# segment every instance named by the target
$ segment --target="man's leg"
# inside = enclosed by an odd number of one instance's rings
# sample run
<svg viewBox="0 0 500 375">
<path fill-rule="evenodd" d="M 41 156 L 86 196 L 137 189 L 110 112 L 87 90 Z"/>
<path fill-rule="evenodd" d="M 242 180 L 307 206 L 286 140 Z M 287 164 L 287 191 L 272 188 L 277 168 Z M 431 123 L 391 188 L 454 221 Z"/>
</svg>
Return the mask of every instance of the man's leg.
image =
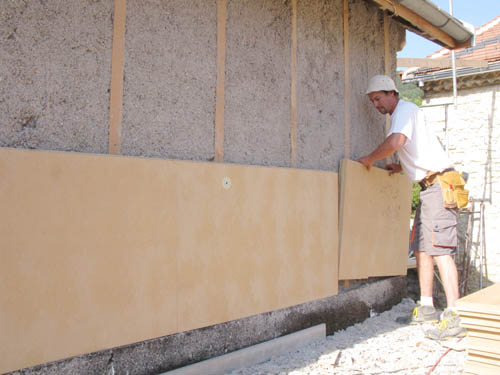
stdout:
<svg viewBox="0 0 500 375">
<path fill-rule="evenodd" d="M 415 253 L 416 257 L 418 274 L 420 291 L 420 295 L 424 297 L 433 297 L 433 284 L 434 272 L 433 257 L 428 255 L 423 251 L 416 251 Z"/>
<path fill-rule="evenodd" d="M 459 296 L 458 283 L 458 274 L 455 263 L 451 255 L 440 255 L 435 257 L 436 263 L 438 266 L 447 299 L 447 309 L 442 313 L 439 327 L 437 328 L 426 331 L 426 336 L 432 339 L 440 340 L 455 337 L 461 337 L 465 335 L 465 329 L 460 324 L 460 319 L 455 308 L 457 300 Z"/>
<path fill-rule="evenodd" d="M 433 271 L 434 267 L 432 257 L 428 255 L 423 251 L 415 251 L 415 254 L 417 262 L 417 266 L 420 290 L 420 304 L 413 311 L 411 324 L 420 323 L 431 323 L 439 321 L 439 314 L 433 305 L 433 281 L 434 273 Z"/>
<path fill-rule="evenodd" d="M 443 255 L 439 256 L 435 256 L 434 258 L 438 267 L 441 278 L 446 296 L 448 308 L 454 308 L 457 300 L 459 296 L 458 279 L 458 274 L 455 262 L 451 255 Z"/>
</svg>

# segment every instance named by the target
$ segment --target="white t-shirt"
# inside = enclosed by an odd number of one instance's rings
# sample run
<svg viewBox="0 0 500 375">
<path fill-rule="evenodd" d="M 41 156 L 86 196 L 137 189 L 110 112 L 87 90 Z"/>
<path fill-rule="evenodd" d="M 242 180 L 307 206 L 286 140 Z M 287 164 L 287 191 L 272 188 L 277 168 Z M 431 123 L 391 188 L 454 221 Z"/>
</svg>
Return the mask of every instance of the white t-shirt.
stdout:
<svg viewBox="0 0 500 375">
<path fill-rule="evenodd" d="M 434 133 L 427 126 L 423 112 L 414 104 L 400 99 L 394 111 L 391 116 L 391 128 L 387 136 L 396 133 L 404 134 L 407 138 L 405 144 L 398 150 L 398 154 L 402 168 L 412 181 L 420 181 L 425 177 L 429 171 L 438 172 L 451 167 L 453 167 Z"/>
</svg>

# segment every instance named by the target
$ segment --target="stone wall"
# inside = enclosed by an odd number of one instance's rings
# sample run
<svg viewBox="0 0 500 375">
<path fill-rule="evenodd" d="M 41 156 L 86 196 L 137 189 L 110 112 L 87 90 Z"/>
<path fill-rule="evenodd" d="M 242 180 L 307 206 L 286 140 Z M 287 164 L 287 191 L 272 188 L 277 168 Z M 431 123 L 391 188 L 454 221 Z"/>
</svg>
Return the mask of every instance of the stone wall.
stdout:
<svg viewBox="0 0 500 375">
<path fill-rule="evenodd" d="M 484 241 L 481 241 L 482 232 L 479 227 L 480 217 L 478 213 L 474 214 L 473 245 L 471 249 L 471 255 L 477 271 L 473 273 L 470 281 L 473 288 L 478 288 L 481 242 L 483 242 L 485 265 L 483 269 L 483 286 L 490 282 L 500 282 L 500 249 L 497 245 L 500 241 L 500 149 L 499 144 L 500 130 L 500 85 L 458 91 L 457 106 L 444 103 L 453 103 L 452 93 L 433 94 L 427 92 L 423 105 L 427 119 L 433 126 L 444 147 L 448 149 L 450 158 L 458 170 L 469 173 L 467 187 L 470 191 L 470 195 L 474 200 L 475 211 L 479 211 L 481 204 L 484 204 Z M 467 221 L 464 217 L 461 221 L 461 231 L 463 236 Z"/>
</svg>

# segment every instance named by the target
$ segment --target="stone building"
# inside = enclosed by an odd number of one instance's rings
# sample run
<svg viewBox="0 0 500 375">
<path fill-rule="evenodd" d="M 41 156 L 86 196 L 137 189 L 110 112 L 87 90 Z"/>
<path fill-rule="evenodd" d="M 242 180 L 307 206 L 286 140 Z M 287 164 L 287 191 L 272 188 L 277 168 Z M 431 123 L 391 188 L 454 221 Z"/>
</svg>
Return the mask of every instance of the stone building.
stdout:
<svg viewBox="0 0 500 375">
<path fill-rule="evenodd" d="M 455 53 L 457 60 L 487 60 L 487 67 L 476 67 L 456 68 L 457 84 L 457 96 L 455 105 L 453 94 L 452 69 L 429 68 L 409 69 L 403 73 L 402 82 L 415 82 L 425 93 L 422 106 L 425 110 L 427 120 L 431 122 L 438 133 L 442 143 L 458 170 L 466 172 L 469 177 L 467 186 L 474 204 L 474 224 L 471 247 L 472 262 L 477 271 L 473 275 L 470 286 L 473 290 L 479 287 L 481 274 L 484 286 L 491 282 L 500 282 L 500 249 L 498 245 L 500 238 L 500 207 L 498 203 L 500 196 L 500 102 L 499 98 L 500 88 L 500 15 L 484 25 L 476 29 L 475 43 L 473 47 L 457 49 Z M 429 56 L 430 59 L 450 57 L 451 53 L 449 49 L 442 49 Z M 466 222 L 462 222 L 462 233 L 465 234 Z M 481 252 L 483 263 L 481 267 Z"/>
</svg>

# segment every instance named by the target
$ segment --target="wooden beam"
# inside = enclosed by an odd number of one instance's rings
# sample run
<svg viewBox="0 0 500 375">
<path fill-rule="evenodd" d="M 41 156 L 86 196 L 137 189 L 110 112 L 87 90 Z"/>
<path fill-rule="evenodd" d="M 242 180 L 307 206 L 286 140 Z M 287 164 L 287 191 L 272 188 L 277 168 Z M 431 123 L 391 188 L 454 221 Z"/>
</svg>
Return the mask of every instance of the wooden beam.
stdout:
<svg viewBox="0 0 500 375">
<path fill-rule="evenodd" d="M 384 12 L 384 54 L 385 76 L 392 76 L 390 60 L 390 55 L 389 32 L 389 17 L 387 13 L 388 12 Z M 388 135 L 390 128 L 390 115 L 386 114 L 385 132 L 384 136 Z M 386 158 L 386 163 L 389 163 L 390 156 Z"/>
<path fill-rule="evenodd" d="M 451 67 L 451 58 L 441 58 L 437 59 L 429 58 L 398 58 L 397 63 L 398 67 L 418 67 L 447 68 Z M 473 67 L 488 68 L 488 62 L 484 60 L 476 60 L 456 59 L 456 67 Z"/>
<path fill-rule="evenodd" d="M 344 44 L 344 78 L 345 76 L 344 85 L 344 100 L 345 122 L 345 132 L 344 151 L 345 159 L 350 159 L 350 118 L 349 114 L 350 108 L 350 70 L 349 47 L 349 9 L 348 0 L 344 0 L 343 18 Z M 349 290 L 350 284 L 350 280 L 344 280 L 344 288 Z"/>
<path fill-rule="evenodd" d="M 349 41 L 349 11 L 348 0 L 344 0 L 344 6 L 343 13 L 344 21 L 343 19 L 344 33 L 344 78 L 345 76 L 344 85 L 344 100 L 345 122 L 345 130 L 344 153 L 344 159 L 350 159 L 350 118 L 349 114 L 350 108 L 350 76 Z"/>
<path fill-rule="evenodd" d="M 112 54 L 111 80 L 110 95 L 110 111 L 109 134 L 109 142 L 108 149 L 110 154 L 119 154 L 121 146 L 121 127 L 122 117 L 123 95 L 123 68 L 124 54 L 125 34 L 126 12 L 126 0 L 115 0 L 114 7 L 114 20 L 113 31 Z"/>
<path fill-rule="evenodd" d="M 297 66 L 297 0 L 292 0 L 292 30 L 291 41 L 292 39 L 291 62 L 291 111 L 290 115 L 291 120 L 290 137 L 290 166 L 293 168 L 296 164 L 296 138 L 297 116 L 297 94 L 296 90 L 297 80 L 296 72 Z"/>
<path fill-rule="evenodd" d="M 449 48 L 453 49 L 457 48 L 458 43 L 449 35 L 420 16 L 411 10 L 391 0 L 371 0 L 374 2 L 383 10 L 387 10 L 406 20 L 419 29 L 424 31 L 432 37 Z"/>
<path fill-rule="evenodd" d="M 217 0 L 217 72 L 216 95 L 215 122 L 214 160 L 217 162 L 224 162 L 224 119 L 225 111 L 225 76 L 226 44 L 227 3 L 227 0 Z"/>
</svg>

